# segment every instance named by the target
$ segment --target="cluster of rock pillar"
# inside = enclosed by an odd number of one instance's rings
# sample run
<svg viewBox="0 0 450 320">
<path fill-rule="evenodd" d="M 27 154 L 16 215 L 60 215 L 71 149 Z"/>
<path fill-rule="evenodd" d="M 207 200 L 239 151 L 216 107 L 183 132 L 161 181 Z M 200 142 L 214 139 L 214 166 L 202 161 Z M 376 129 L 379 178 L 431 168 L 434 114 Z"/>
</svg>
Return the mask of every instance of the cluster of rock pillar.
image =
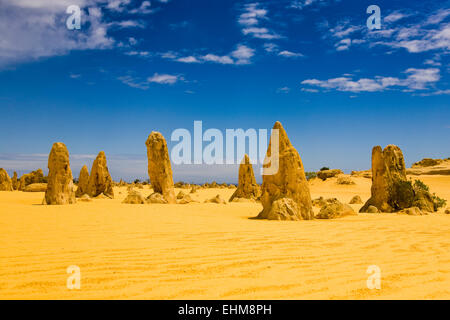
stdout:
<svg viewBox="0 0 450 320">
<path fill-rule="evenodd" d="M 300 155 L 290 142 L 286 132 L 280 122 L 275 122 L 263 167 L 263 182 L 261 188 L 256 182 L 250 158 L 245 154 L 239 168 L 239 186 L 228 201 L 232 202 L 261 200 L 263 209 L 256 218 L 274 220 L 309 220 L 314 218 L 309 187 Z M 431 194 L 426 190 L 416 188 L 407 180 L 404 157 L 400 148 L 394 145 L 388 145 L 384 150 L 379 146 L 374 147 L 372 153 L 372 178 L 371 197 L 359 211 L 364 212 L 396 212 L 409 208 L 416 208 L 422 211 L 431 212 L 436 210 Z M 50 205 L 74 204 L 77 198 L 85 196 L 114 198 L 113 182 L 108 169 L 105 153 L 101 151 L 96 158 L 89 173 L 87 166 L 83 166 L 80 172 L 77 191 L 75 193 L 68 149 L 63 142 L 53 144 L 48 160 L 49 173 L 44 203 Z M 154 193 L 145 200 L 137 194 L 131 194 L 129 203 L 155 203 L 176 204 L 178 199 L 175 195 L 173 177 L 167 144 L 161 133 L 152 131 L 146 142 L 148 163 L 148 173 Z M 0 167 L 0 191 L 23 190 L 28 184 L 44 182 L 42 169 L 23 175 L 19 180 L 15 171 L 12 180 L 4 169 Z M 277 142 L 276 149 L 272 143 Z M 275 164 L 276 170 L 271 170 Z"/>
</svg>

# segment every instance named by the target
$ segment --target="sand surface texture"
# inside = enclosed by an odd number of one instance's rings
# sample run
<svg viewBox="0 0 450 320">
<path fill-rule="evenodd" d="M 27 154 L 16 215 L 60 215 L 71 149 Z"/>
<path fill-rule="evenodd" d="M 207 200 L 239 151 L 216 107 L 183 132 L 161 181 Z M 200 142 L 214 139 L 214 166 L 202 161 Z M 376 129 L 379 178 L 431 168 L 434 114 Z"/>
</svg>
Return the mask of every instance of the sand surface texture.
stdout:
<svg viewBox="0 0 450 320">
<path fill-rule="evenodd" d="M 450 299 L 450 216 L 440 212 L 426 216 L 411 216 L 392 214 L 365 214 L 333 220 L 319 220 L 290 222 L 250 220 L 262 210 L 261 203 L 230 203 L 226 205 L 197 203 L 182 205 L 134 205 L 120 204 L 127 194 L 126 187 L 114 189 L 116 200 L 98 199 L 66 206 L 41 206 L 44 193 L 0 192 L 0 299 Z M 353 178 L 357 185 L 338 185 L 334 178 L 324 182 L 314 179 L 310 184 L 312 197 L 335 197 L 346 204 L 355 195 L 360 195 L 364 202 L 370 197 L 371 180 L 366 178 Z M 450 176 L 419 176 L 439 196 L 450 201 Z M 75 264 L 81 268 L 81 290 L 68 290 L 66 268 Z M 381 268 L 381 290 L 367 289 L 367 269 L 372 264 Z M 219 194 L 227 200 L 235 189 L 201 189 L 192 197 L 202 201 Z M 140 191 L 147 196 L 152 191 L 147 187 Z M 356 211 L 363 205 L 351 205 Z"/>
</svg>

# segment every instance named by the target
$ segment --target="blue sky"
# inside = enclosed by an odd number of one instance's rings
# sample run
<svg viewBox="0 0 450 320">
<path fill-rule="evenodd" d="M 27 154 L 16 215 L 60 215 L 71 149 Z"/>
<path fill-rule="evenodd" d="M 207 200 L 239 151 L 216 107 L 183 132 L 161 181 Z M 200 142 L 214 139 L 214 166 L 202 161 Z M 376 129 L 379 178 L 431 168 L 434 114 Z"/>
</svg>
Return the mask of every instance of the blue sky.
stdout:
<svg viewBox="0 0 450 320">
<path fill-rule="evenodd" d="M 449 63 L 450 43 L 450 1 L 391 1 L 313 0 L 239 1 L 167 0 L 163 1 L 105 0 L 3 0 L 0 12 L 0 98 L 1 116 L 0 167 L 21 173 L 46 165 L 46 158 L 53 142 L 65 142 L 72 156 L 72 168 L 76 177 L 83 164 L 90 164 L 100 149 L 106 152 L 113 179 L 147 178 L 145 140 L 152 130 L 160 131 L 168 140 L 176 128 L 193 129 L 193 120 L 202 120 L 204 128 L 240 128 L 270 129 L 277 120 L 282 122 L 290 138 L 302 157 L 306 170 L 317 170 L 324 166 L 348 170 L 369 169 L 372 146 L 396 144 L 402 148 L 408 165 L 425 157 L 450 157 Z M 232 182 L 238 177 L 236 168 L 174 167 L 175 180 L 201 181 L 214 179 Z M 79 5 L 82 11 L 80 30 L 68 30 L 66 8 L 72 4 Z M 381 30 L 369 30 L 366 25 L 368 5 L 377 4 L 381 10 Z"/>
</svg>

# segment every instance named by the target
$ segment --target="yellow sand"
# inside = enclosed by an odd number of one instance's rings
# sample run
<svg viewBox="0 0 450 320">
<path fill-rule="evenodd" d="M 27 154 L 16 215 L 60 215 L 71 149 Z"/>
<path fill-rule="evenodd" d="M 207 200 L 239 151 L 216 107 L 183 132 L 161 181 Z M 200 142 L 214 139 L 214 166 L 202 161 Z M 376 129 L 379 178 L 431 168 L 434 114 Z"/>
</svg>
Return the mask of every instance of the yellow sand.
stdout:
<svg viewBox="0 0 450 320">
<path fill-rule="evenodd" d="M 90 203 L 79 202 L 75 205 L 50 207 L 40 205 L 43 193 L 0 192 L 0 299 L 450 299 L 450 216 L 441 212 L 427 216 L 407 216 L 392 214 L 372 215 L 366 214 L 334 220 L 286 222 L 249 220 L 261 210 L 260 204 L 254 203 L 167 205 L 125 205 L 120 202 L 127 195 L 126 188 L 115 188 L 116 200 L 96 200 Z M 356 178 L 356 186 L 339 186 L 334 179 L 325 182 L 315 181 L 311 183 L 312 197 L 335 197 L 346 202 L 358 193 L 365 202 L 370 195 L 370 179 Z M 431 186 L 432 191 L 450 201 L 450 176 L 420 176 L 422 180 Z M 381 268 L 382 290 L 368 290 L 366 269 L 371 265 L 377 265 Z M 81 267 L 81 290 L 68 290 L 66 270 L 71 264 Z M 220 194 L 227 199 L 234 190 L 226 189 L 200 190 L 196 197 L 201 200 Z M 149 194 L 150 189 L 144 189 L 142 193 Z M 354 205 L 356 211 L 362 205 Z"/>
</svg>

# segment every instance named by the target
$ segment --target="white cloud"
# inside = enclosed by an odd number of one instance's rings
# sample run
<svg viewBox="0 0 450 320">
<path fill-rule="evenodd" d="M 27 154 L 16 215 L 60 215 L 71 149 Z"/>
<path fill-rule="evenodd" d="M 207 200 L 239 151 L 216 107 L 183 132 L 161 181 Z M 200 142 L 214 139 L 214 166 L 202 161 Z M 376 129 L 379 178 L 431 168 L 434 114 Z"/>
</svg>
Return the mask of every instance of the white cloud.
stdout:
<svg viewBox="0 0 450 320">
<path fill-rule="evenodd" d="M 245 34 L 243 35 L 251 35 L 255 38 L 264 39 L 269 39 L 267 40 L 273 39 L 277 39 L 281 37 L 281 36 L 278 35 L 270 32 L 269 29 L 265 28 L 252 27 L 250 28 L 245 28 L 241 31 Z"/>
<path fill-rule="evenodd" d="M 231 53 L 232 56 L 237 59 L 236 64 L 247 64 L 251 63 L 250 59 L 254 56 L 254 52 L 255 50 L 248 47 L 244 45 L 238 45 L 236 50 Z"/>
<path fill-rule="evenodd" d="M 161 55 L 162 58 L 167 59 L 175 59 L 177 58 L 177 54 L 175 52 L 171 51 L 163 53 Z"/>
<path fill-rule="evenodd" d="M 185 57 L 178 58 L 175 60 L 179 62 L 190 63 L 199 63 L 202 61 L 199 61 L 196 57 L 192 56 L 189 56 Z"/>
<path fill-rule="evenodd" d="M 440 72 L 438 68 L 421 69 L 413 68 L 409 68 L 404 72 L 409 75 L 405 81 L 404 79 L 403 85 L 407 86 L 409 89 L 416 90 L 423 90 L 427 88 L 428 84 L 436 82 L 440 80 Z"/>
<path fill-rule="evenodd" d="M 235 64 L 237 65 L 250 64 L 255 50 L 244 45 L 239 44 L 235 50 L 230 53 L 226 55 L 219 55 L 211 53 L 196 56 L 192 55 L 188 56 L 181 56 L 178 53 L 171 51 L 161 54 L 162 58 L 184 63 L 207 63 L 205 62 L 216 63 L 226 65 L 231 65 Z"/>
<path fill-rule="evenodd" d="M 106 7 L 111 10 L 120 12 L 124 11 L 126 6 L 130 3 L 130 0 L 110 0 L 107 5 Z"/>
<path fill-rule="evenodd" d="M 291 8 L 300 9 L 300 10 L 317 2 L 325 1 L 323 0 L 293 0 L 290 5 Z"/>
<path fill-rule="evenodd" d="M 354 81 L 349 78 L 343 77 L 339 77 L 323 81 L 315 79 L 311 79 L 303 81 L 302 83 L 307 85 L 316 86 L 327 89 L 335 89 L 339 91 L 347 91 L 354 92 L 369 91 L 367 92 L 381 91 L 383 88 L 382 84 L 379 81 L 371 79 L 362 79 Z"/>
<path fill-rule="evenodd" d="M 181 76 L 177 75 L 161 74 L 156 73 L 151 77 L 147 78 L 147 81 L 151 83 L 166 84 L 174 84 L 180 80 L 184 80 Z"/>
<path fill-rule="evenodd" d="M 346 38 L 347 38 L 352 34 L 356 32 L 361 31 L 364 27 L 360 25 L 352 25 L 348 19 L 343 19 L 345 20 L 339 21 L 333 28 L 329 25 L 328 21 L 324 21 L 318 24 L 319 28 L 325 33 L 324 37 L 326 38 L 329 34 L 330 35 L 334 38 L 341 39 L 345 37 Z"/>
<path fill-rule="evenodd" d="M 341 40 L 335 44 L 335 47 L 337 51 L 343 51 L 347 50 L 353 45 L 361 44 L 366 42 L 365 40 L 359 39 L 353 39 L 347 38 Z"/>
<path fill-rule="evenodd" d="M 211 53 L 199 56 L 189 55 L 191 56 L 181 56 L 176 52 L 170 51 L 162 54 L 161 55 L 162 58 L 172 60 L 177 62 L 186 63 L 199 63 L 212 62 L 222 64 L 233 64 L 236 62 L 228 55 L 217 55 Z"/>
<path fill-rule="evenodd" d="M 270 40 L 274 39 L 278 39 L 282 37 L 281 36 L 277 34 L 273 33 L 256 33 L 252 34 L 254 38 Z"/>
<path fill-rule="evenodd" d="M 395 40 L 391 42 L 379 42 L 378 44 L 389 46 L 395 48 L 404 48 L 412 53 L 417 53 L 435 50 L 442 50 L 446 51 L 450 50 L 450 24 L 442 26 L 439 30 L 427 30 L 425 31 L 411 28 L 400 30 Z"/>
<path fill-rule="evenodd" d="M 250 34 L 260 34 L 267 33 L 268 31 L 268 29 L 266 28 L 250 27 L 252 28 L 244 28 L 242 31 L 245 35 Z"/>
<path fill-rule="evenodd" d="M 361 27 L 359 26 L 352 26 L 346 27 L 343 25 L 339 25 L 334 28 L 330 30 L 333 34 L 334 38 L 335 37 L 341 38 L 349 35 L 357 31 L 361 30 Z"/>
<path fill-rule="evenodd" d="M 425 66 L 426 65 L 436 66 L 440 66 L 443 65 L 439 62 L 432 59 L 428 59 L 424 61 Z"/>
<path fill-rule="evenodd" d="M 422 21 L 416 21 L 421 17 L 416 13 L 394 11 L 383 18 L 382 30 L 368 30 L 364 24 L 360 24 L 352 25 L 348 19 L 341 21 L 334 27 L 330 27 L 327 21 L 319 24 L 320 29 L 326 32 L 323 38 L 339 39 L 334 45 L 337 51 L 342 51 L 347 50 L 355 44 L 367 43 L 369 46 L 382 45 L 397 49 L 403 48 L 412 53 L 417 53 L 431 51 L 442 51 L 446 52 L 450 50 L 450 23 L 445 22 L 450 15 L 450 9 L 441 9 L 422 18 Z M 415 17 L 414 22 L 407 24 L 399 24 L 399 21 L 413 16 Z M 355 39 L 356 36 L 361 39 Z"/>
<path fill-rule="evenodd" d="M 146 90 L 149 88 L 148 83 L 144 81 L 140 81 L 130 76 L 123 76 L 116 78 L 123 83 L 131 87 L 140 89 L 145 90 Z"/>
<path fill-rule="evenodd" d="M 313 93 L 317 93 L 320 91 L 316 89 L 306 88 L 301 88 L 301 91 L 306 92 Z"/>
<path fill-rule="evenodd" d="M 242 31 L 244 35 L 249 35 L 255 38 L 264 39 L 268 40 L 281 38 L 281 36 L 273 32 L 267 28 L 258 26 L 262 21 L 266 21 L 268 20 L 267 16 L 268 12 L 266 9 L 260 8 L 260 3 L 253 3 L 247 4 L 244 8 L 244 12 L 240 15 L 238 19 L 238 23 L 244 27 Z"/>
<path fill-rule="evenodd" d="M 103 20 L 103 15 L 98 5 L 102 2 L 98 0 L 63 0 L 59 1 L 43 0 L 2 0 L 0 15 L 0 58 L 0 68 L 13 64 L 24 62 L 33 61 L 40 58 L 66 54 L 73 50 L 108 49 L 114 46 L 115 40 L 107 34 L 109 26 Z M 65 23 L 67 18 L 66 9 L 70 5 L 77 5 L 88 10 L 82 11 L 82 30 L 68 30 Z"/>
<path fill-rule="evenodd" d="M 450 95 L 450 89 L 445 89 L 447 90 L 438 90 L 433 93 L 436 95 Z"/>
<path fill-rule="evenodd" d="M 133 37 L 129 37 L 129 38 L 128 40 L 130 45 L 136 45 L 138 41 Z"/>
<path fill-rule="evenodd" d="M 334 45 L 337 51 L 344 51 L 349 49 L 353 45 L 360 44 L 366 41 L 362 39 L 353 39 L 355 33 L 360 33 L 363 29 L 363 27 L 358 25 L 351 25 L 348 20 L 344 20 L 339 22 L 335 27 L 330 27 L 329 23 L 326 21 L 319 24 L 319 28 L 324 32 L 323 38 L 330 38 L 334 41 L 338 41 Z"/>
<path fill-rule="evenodd" d="M 439 69 L 434 68 L 424 69 L 410 68 L 403 72 L 407 75 L 406 78 L 400 79 L 396 77 L 385 77 L 377 76 L 373 79 L 365 78 L 354 80 L 352 77 L 346 76 L 324 80 L 312 79 L 308 79 L 301 82 L 301 84 L 330 90 L 334 89 L 338 91 L 351 92 L 379 92 L 394 87 L 403 87 L 407 91 L 426 90 L 440 79 Z"/>
<path fill-rule="evenodd" d="M 282 93 L 287 94 L 289 93 L 291 89 L 288 87 L 282 87 L 277 89 L 277 93 Z"/>
<path fill-rule="evenodd" d="M 349 38 L 345 39 L 340 40 L 337 44 L 336 42 L 335 46 L 337 51 L 341 51 L 348 50 L 351 44 L 351 39 Z"/>
<path fill-rule="evenodd" d="M 226 55 L 224 56 L 220 56 L 213 54 L 208 54 L 201 57 L 204 61 L 213 62 L 215 62 L 221 64 L 234 64 L 234 62 L 230 57 Z"/>
<path fill-rule="evenodd" d="M 382 36 L 394 38 L 391 41 L 385 40 L 377 42 L 378 45 L 383 45 L 394 48 L 403 48 L 412 53 L 417 53 L 431 51 L 446 51 L 450 50 L 450 23 L 443 22 L 450 16 L 450 9 L 441 9 L 428 16 L 420 22 L 415 22 L 411 24 L 399 26 L 395 28 L 390 29 L 391 33 Z M 368 37 L 377 33 L 368 33 Z"/>
<path fill-rule="evenodd" d="M 426 22 L 425 23 L 426 25 L 433 24 L 438 24 L 440 23 L 449 16 L 450 16 L 450 9 L 440 9 L 435 13 L 427 18 Z"/>
<path fill-rule="evenodd" d="M 134 14 L 148 14 L 153 12 L 154 11 L 150 9 L 151 5 L 151 2 L 149 1 L 143 1 L 141 5 L 138 7 L 129 11 L 129 13 Z"/>
<path fill-rule="evenodd" d="M 45 9 L 51 11 L 59 11 L 66 8 L 72 4 L 81 6 L 93 1 L 77 0 L 62 0 L 58 1 L 50 0 L 4 0 L 2 4 L 9 5 L 14 4 L 14 6 L 19 7 L 25 9 Z"/>
<path fill-rule="evenodd" d="M 264 46 L 265 51 L 270 53 L 275 52 L 279 51 L 278 50 L 278 45 L 273 43 L 265 43 Z"/>
<path fill-rule="evenodd" d="M 396 32 L 397 32 L 396 37 L 397 40 L 404 40 L 409 39 L 413 37 L 419 36 L 422 34 L 423 34 L 418 26 L 414 26 L 410 27 L 402 27 L 397 29 Z"/>
<path fill-rule="evenodd" d="M 145 26 L 145 25 L 142 21 L 130 20 L 127 20 L 123 21 L 119 21 L 111 23 L 109 24 L 112 26 L 116 26 L 120 28 L 144 28 Z"/>
<path fill-rule="evenodd" d="M 289 51 L 290 50 L 281 50 L 277 44 L 271 43 L 265 43 L 264 46 L 264 50 L 269 53 L 278 55 L 278 56 L 286 58 L 294 58 L 305 57 L 302 53 Z"/>
<path fill-rule="evenodd" d="M 241 25 L 250 26 L 256 25 L 258 24 L 260 19 L 262 19 L 266 18 L 267 13 L 266 9 L 259 8 L 259 3 L 253 3 L 245 6 L 245 8 L 244 13 L 241 14 L 238 20 L 238 21 Z"/>
<path fill-rule="evenodd" d="M 278 55 L 281 56 L 289 58 L 293 58 L 305 56 L 303 54 L 299 53 L 292 52 L 290 51 L 285 50 L 280 52 L 279 51 Z"/>
<path fill-rule="evenodd" d="M 120 46 L 121 42 L 117 42 L 109 33 L 111 28 L 142 28 L 146 25 L 141 21 L 130 20 L 120 21 L 114 21 L 121 13 L 136 14 L 152 13 L 150 1 L 142 1 L 136 8 L 129 8 L 135 6 L 135 2 L 130 0 L 1 0 L 0 19 L 0 67 L 2 68 L 19 63 L 34 61 L 41 58 L 68 54 L 75 50 L 109 49 Z M 76 5 L 80 7 L 82 12 L 81 19 L 81 30 L 67 30 L 66 25 L 66 20 L 69 16 L 66 12 L 67 6 Z M 110 12 L 114 15 L 104 15 Z"/>
<path fill-rule="evenodd" d="M 142 80 L 139 78 L 128 75 L 116 78 L 123 83 L 133 88 L 145 90 L 149 89 L 149 85 L 152 83 L 162 84 L 166 84 L 171 85 L 176 83 L 179 81 L 184 81 L 184 77 L 180 75 L 161 74 L 156 73 L 155 72 L 153 76 L 149 77 L 145 80 Z"/>
<path fill-rule="evenodd" d="M 450 95 L 450 89 L 447 89 L 443 90 L 437 90 L 432 92 L 422 93 L 421 92 L 420 96 L 431 96 L 446 95 Z M 450 126 L 448 127 L 449 129 L 450 127 Z"/>
<path fill-rule="evenodd" d="M 408 14 L 406 14 L 399 11 L 396 11 L 392 12 L 384 17 L 383 21 L 388 24 L 393 23 L 408 17 L 412 15 Z"/>
<path fill-rule="evenodd" d="M 146 57 L 150 55 L 150 52 L 146 51 L 128 51 L 130 52 L 125 52 L 125 55 L 134 56 Z"/>
</svg>

